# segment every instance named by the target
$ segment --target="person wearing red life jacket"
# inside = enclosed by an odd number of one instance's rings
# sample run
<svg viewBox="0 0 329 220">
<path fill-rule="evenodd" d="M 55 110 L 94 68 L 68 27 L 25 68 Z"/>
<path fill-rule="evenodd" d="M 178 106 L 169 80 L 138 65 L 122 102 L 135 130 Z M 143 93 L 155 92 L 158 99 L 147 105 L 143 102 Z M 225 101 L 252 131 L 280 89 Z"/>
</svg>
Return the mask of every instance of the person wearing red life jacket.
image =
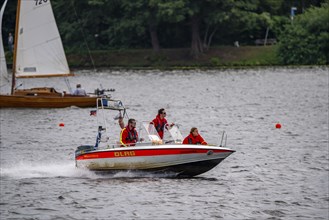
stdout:
<svg viewBox="0 0 329 220">
<path fill-rule="evenodd" d="M 136 127 L 136 123 L 135 119 L 132 119 L 132 118 L 128 120 L 128 125 L 122 129 L 120 135 L 120 139 L 121 147 L 135 146 L 135 145 L 138 140 L 138 134 L 135 128 Z"/>
<path fill-rule="evenodd" d="M 196 127 L 192 127 L 190 131 L 190 134 L 183 140 L 183 144 L 196 144 L 207 145 L 207 143 L 198 132 L 198 129 Z"/>
<path fill-rule="evenodd" d="M 164 131 L 164 129 L 168 129 L 172 127 L 174 124 L 173 122 L 170 126 L 168 123 L 165 117 L 166 117 L 166 112 L 164 108 L 162 108 L 158 110 L 158 115 L 153 119 L 151 123 L 153 124 L 158 133 L 160 138 L 163 139 Z"/>
</svg>

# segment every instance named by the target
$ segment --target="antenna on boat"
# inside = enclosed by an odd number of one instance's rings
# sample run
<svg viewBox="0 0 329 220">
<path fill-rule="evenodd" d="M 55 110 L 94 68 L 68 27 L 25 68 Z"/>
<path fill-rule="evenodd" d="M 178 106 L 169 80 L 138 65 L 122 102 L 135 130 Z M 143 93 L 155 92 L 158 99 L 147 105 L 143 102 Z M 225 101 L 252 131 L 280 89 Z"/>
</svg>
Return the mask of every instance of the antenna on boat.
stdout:
<svg viewBox="0 0 329 220">
<path fill-rule="evenodd" d="M 225 136 L 225 142 L 224 147 L 226 147 L 227 141 L 227 133 Z"/>
<path fill-rule="evenodd" d="M 223 145 L 222 145 L 225 133 L 225 131 L 223 131 L 221 140 L 220 147 L 223 147 Z"/>
<path fill-rule="evenodd" d="M 92 57 L 90 49 L 86 39 L 86 35 L 82 27 L 82 24 L 78 16 L 74 5 L 74 1 L 72 0 L 72 2 L 71 0 L 74 11 L 76 17 L 80 27 L 81 27 L 80 29 L 82 33 L 84 40 L 85 43 L 88 51 L 88 53 L 92 63 L 94 72 L 96 73 L 96 70 L 94 61 Z"/>
</svg>

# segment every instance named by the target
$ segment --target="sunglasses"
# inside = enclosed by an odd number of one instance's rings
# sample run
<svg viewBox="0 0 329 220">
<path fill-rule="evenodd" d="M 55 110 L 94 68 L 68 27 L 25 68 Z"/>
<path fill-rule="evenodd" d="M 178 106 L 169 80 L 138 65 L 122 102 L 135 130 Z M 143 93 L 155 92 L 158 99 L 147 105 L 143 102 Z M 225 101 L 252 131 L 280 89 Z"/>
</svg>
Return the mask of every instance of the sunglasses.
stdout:
<svg viewBox="0 0 329 220">
<path fill-rule="evenodd" d="M 162 114 L 166 114 L 166 112 L 162 112 Z"/>
</svg>

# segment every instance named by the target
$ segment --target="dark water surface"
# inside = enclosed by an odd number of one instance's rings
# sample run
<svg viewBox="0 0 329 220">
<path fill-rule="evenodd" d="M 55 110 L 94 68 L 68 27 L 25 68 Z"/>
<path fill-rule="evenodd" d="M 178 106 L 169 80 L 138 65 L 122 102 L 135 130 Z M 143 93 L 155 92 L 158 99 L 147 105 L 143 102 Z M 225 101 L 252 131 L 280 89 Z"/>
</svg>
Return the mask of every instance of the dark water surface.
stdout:
<svg viewBox="0 0 329 220">
<path fill-rule="evenodd" d="M 190 128 L 195 125 L 208 143 L 218 143 L 220 134 L 224 129 L 228 134 L 227 146 L 237 151 L 212 170 L 195 178 L 183 179 L 174 179 L 156 176 L 141 176 L 137 173 L 120 173 L 113 176 L 100 176 L 84 170 L 76 170 L 74 163 L 74 151 L 77 146 L 83 144 L 93 144 L 96 136 L 97 124 L 96 118 L 89 116 L 90 109 L 69 108 L 61 109 L 1 109 L 1 144 L 0 153 L 1 176 L 0 219 L 262 219 L 328 219 L 329 198 L 328 193 L 329 176 L 328 129 L 328 68 L 302 68 L 296 69 L 269 68 L 263 69 L 214 71 L 103 71 L 92 75 L 87 71 L 79 71 L 76 77 L 70 79 L 72 86 L 80 82 L 88 92 L 102 84 L 104 88 L 116 88 L 113 97 L 121 99 L 129 108 L 128 115 L 140 121 L 153 119 L 158 109 L 162 107 L 166 108 L 168 121 L 179 123 L 184 137 Z M 33 85 L 25 83 L 26 87 L 41 85 L 54 85 L 61 90 L 66 87 L 62 79 L 51 79 L 51 83 L 41 79 Z M 118 126 L 112 117 L 107 120 L 113 130 L 113 137 L 119 137 Z M 281 123 L 282 129 L 275 129 L 275 123 Z M 59 123 L 64 123 L 65 127 L 58 127 Z"/>
</svg>

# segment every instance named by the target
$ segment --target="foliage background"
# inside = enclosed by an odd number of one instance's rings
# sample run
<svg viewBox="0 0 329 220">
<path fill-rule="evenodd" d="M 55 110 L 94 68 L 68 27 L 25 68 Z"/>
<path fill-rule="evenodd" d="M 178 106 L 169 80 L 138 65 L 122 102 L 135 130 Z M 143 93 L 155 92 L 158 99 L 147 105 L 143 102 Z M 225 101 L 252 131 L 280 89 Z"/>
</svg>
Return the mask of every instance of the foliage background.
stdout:
<svg viewBox="0 0 329 220">
<path fill-rule="evenodd" d="M 209 49 L 221 46 L 232 46 L 236 40 L 242 46 L 255 45 L 255 40 L 264 38 L 275 39 L 279 44 L 276 53 L 281 64 L 329 64 L 328 57 L 328 23 L 329 17 L 328 8 L 329 0 L 207 0 L 203 1 L 195 0 L 133 0 L 52 0 L 51 2 L 64 45 L 67 52 L 76 54 L 83 53 L 88 48 L 93 51 L 106 50 L 151 49 L 158 54 L 161 50 L 173 48 L 189 48 L 189 55 L 191 59 L 202 59 L 202 55 L 209 53 Z M 5 12 L 3 22 L 3 39 L 6 45 L 8 33 L 14 33 L 16 6 L 17 1 L 9 0 Z M 297 8 L 293 22 L 290 17 L 291 6 Z"/>
</svg>

